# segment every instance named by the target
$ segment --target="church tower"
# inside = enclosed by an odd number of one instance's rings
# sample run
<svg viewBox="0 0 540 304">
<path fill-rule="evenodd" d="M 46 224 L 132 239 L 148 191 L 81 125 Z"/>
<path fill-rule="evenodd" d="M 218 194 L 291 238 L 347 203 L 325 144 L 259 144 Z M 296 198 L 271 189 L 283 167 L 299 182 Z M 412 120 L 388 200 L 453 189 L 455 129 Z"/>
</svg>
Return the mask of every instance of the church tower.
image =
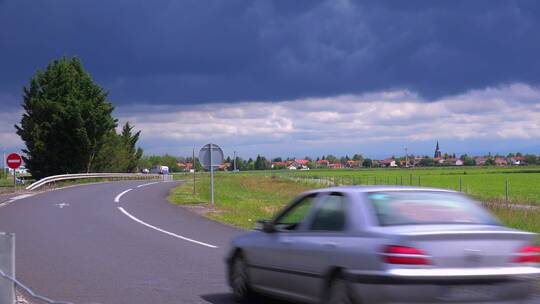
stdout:
<svg viewBox="0 0 540 304">
<path fill-rule="evenodd" d="M 439 147 L 439 142 L 437 141 L 436 147 L 434 155 L 434 158 L 441 158 L 442 154 Z"/>
</svg>

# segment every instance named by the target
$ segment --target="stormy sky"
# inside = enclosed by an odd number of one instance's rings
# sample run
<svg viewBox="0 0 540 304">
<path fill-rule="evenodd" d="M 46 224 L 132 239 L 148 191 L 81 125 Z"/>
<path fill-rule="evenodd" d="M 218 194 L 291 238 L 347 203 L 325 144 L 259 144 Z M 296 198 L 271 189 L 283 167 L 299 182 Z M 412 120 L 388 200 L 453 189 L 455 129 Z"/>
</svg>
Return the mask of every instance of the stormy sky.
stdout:
<svg viewBox="0 0 540 304">
<path fill-rule="evenodd" d="M 314 156 L 331 153 L 340 155 L 357 153 L 377 157 L 401 154 L 405 146 L 415 154 L 431 154 L 436 139 L 448 153 L 505 153 L 519 149 L 525 152 L 540 153 L 540 3 L 536 1 L 359 1 L 270 0 L 258 1 L 223 0 L 171 1 L 38 1 L 0 0 L 0 133 L 0 145 L 15 148 L 21 146 L 12 126 L 20 120 L 21 89 L 37 69 L 44 69 L 51 60 L 63 56 L 78 56 L 98 84 L 110 91 L 109 99 L 116 107 L 115 115 L 123 122 L 129 120 L 144 132 L 140 143 L 148 153 L 188 154 L 193 147 L 212 141 L 223 146 L 229 155 L 234 149 L 247 157 L 260 153 L 269 156 Z"/>
</svg>

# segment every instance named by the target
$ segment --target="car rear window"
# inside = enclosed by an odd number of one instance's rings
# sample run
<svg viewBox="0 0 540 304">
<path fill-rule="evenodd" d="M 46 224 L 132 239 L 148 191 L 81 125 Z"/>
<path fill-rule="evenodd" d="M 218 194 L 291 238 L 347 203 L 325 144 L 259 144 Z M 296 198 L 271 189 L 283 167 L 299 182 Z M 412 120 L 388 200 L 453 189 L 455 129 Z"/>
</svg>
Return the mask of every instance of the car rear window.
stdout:
<svg viewBox="0 0 540 304">
<path fill-rule="evenodd" d="M 380 225 L 383 226 L 406 225 L 439 224 L 476 224 L 499 225 L 499 223 L 494 217 L 475 202 L 465 196 L 454 193 L 429 191 L 389 191 L 387 192 L 373 192 L 368 194 L 368 198 L 373 206 Z"/>
</svg>

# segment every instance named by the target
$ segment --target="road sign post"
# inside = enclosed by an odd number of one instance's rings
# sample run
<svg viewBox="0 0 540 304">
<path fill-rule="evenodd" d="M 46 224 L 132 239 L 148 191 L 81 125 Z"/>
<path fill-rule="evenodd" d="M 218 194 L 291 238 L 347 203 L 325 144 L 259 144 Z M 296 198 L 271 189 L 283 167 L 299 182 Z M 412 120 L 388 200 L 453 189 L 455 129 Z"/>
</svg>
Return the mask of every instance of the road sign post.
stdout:
<svg viewBox="0 0 540 304">
<path fill-rule="evenodd" d="M 199 155 L 199 160 L 202 165 L 205 169 L 210 171 L 211 195 L 211 207 L 214 208 L 214 171 L 217 166 L 222 163 L 224 158 L 222 149 L 217 145 L 210 143 L 201 148 Z"/>
<path fill-rule="evenodd" d="M 15 153 L 12 153 L 8 155 L 6 161 L 8 167 L 13 170 L 13 174 L 14 186 L 16 189 L 16 171 L 22 164 L 22 158 L 19 154 Z"/>
</svg>

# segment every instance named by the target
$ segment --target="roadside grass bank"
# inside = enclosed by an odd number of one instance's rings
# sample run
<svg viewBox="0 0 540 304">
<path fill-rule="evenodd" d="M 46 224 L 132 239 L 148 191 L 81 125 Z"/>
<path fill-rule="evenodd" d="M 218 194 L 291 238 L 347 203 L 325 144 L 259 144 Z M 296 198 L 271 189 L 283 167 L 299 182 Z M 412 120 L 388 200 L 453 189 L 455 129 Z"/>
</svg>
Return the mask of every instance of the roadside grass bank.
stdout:
<svg viewBox="0 0 540 304">
<path fill-rule="evenodd" d="M 252 229 L 256 220 L 263 218 L 270 218 L 286 204 L 292 200 L 297 194 L 310 189 L 304 185 L 281 179 L 275 179 L 270 177 L 217 174 L 215 178 L 215 210 L 207 212 L 206 216 L 221 222 L 248 229 Z M 210 203 L 210 184 L 208 174 L 197 174 L 196 193 L 193 195 L 193 181 L 189 179 L 183 184 L 173 189 L 168 197 L 170 202 L 181 205 L 198 205 L 203 204 L 208 207 Z"/>
<path fill-rule="evenodd" d="M 205 215 L 215 220 L 243 228 L 252 229 L 257 219 L 271 218 L 277 212 L 301 192 L 311 189 L 325 187 L 323 184 L 297 182 L 281 178 L 269 176 L 244 174 L 216 174 L 215 179 L 215 201 L 216 205 L 214 210 L 207 209 Z M 486 207 L 508 226 L 532 232 L 540 233 L 540 209 L 533 209 L 511 208 L 499 203 L 487 202 Z M 207 174 L 197 174 L 196 193 L 193 194 L 193 181 L 187 178 L 187 182 L 173 189 L 168 197 L 170 202 L 181 205 L 188 205 L 209 206 L 210 198 L 210 182 Z"/>
</svg>

